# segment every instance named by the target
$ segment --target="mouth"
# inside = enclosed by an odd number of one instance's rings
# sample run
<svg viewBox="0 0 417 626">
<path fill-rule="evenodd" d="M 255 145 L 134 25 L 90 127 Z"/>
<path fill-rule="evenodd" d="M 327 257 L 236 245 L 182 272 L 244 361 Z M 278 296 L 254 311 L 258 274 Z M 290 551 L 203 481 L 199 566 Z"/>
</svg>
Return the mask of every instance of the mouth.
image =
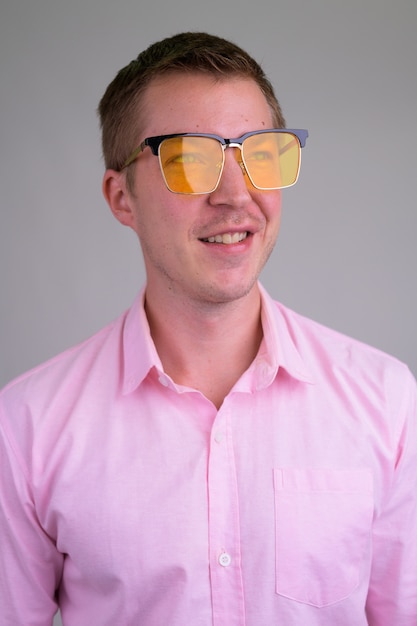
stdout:
<svg viewBox="0 0 417 626">
<path fill-rule="evenodd" d="M 201 239 L 202 242 L 211 243 L 222 244 L 227 245 L 239 243 L 246 239 L 250 234 L 247 230 L 243 232 L 225 233 L 216 235 Z"/>
</svg>

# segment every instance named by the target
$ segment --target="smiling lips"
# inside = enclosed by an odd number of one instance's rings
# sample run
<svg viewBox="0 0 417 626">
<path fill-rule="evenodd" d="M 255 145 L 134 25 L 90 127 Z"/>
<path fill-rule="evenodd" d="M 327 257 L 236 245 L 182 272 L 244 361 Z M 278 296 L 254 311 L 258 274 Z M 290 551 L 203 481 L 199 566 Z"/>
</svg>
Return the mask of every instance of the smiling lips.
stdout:
<svg viewBox="0 0 417 626">
<path fill-rule="evenodd" d="M 202 239 L 203 242 L 214 243 L 226 244 L 226 245 L 239 243 L 244 240 L 248 236 L 248 232 L 246 230 L 245 232 L 235 233 L 226 233 L 217 235 Z"/>
</svg>

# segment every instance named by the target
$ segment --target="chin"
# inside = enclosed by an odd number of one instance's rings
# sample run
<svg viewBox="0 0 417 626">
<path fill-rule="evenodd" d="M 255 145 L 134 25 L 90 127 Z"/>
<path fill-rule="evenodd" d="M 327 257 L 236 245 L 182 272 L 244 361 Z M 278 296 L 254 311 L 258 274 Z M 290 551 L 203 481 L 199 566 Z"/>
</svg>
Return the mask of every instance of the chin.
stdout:
<svg viewBox="0 0 417 626">
<path fill-rule="evenodd" d="M 228 285 L 224 284 L 220 285 L 215 285 L 213 284 L 207 287 L 201 295 L 205 301 L 215 304 L 224 304 L 236 301 L 249 295 L 252 291 L 257 282 L 256 278 L 250 281 L 235 283 Z"/>
</svg>

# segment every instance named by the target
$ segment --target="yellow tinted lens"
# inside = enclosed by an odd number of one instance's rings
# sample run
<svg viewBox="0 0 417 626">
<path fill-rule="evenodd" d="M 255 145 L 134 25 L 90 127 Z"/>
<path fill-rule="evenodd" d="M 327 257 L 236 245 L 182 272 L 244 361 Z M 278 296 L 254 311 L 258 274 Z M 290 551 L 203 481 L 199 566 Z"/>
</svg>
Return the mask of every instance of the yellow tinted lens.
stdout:
<svg viewBox="0 0 417 626">
<path fill-rule="evenodd" d="M 221 145 L 217 140 L 207 137 L 177 137 L 166 139 L 161 143 L 159 150 L 159 157 L 162 171 L 167 185 L 170 190 L 177 193 L 209 193 L 216 187 L 222 167 L 223 153 Z"/>
<path fill-rule="evenodd" d="M 254 186 L 260 189 L 276 189 L 291 186 L 297 181 L 300 163 L 300 145 L 297 137 L 290 133 L 270 133 L 254 134 L 243 141 L 243 162 Z"/>
</svg>

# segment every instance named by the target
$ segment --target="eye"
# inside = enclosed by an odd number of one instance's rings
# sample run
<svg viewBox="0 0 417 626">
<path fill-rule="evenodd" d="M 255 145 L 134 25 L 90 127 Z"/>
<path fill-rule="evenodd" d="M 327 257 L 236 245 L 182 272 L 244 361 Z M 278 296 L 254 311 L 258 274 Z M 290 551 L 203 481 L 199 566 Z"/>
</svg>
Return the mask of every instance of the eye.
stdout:
<svg viewBox="0 0 417 626">
<path fill-rule="evenodd" d="M 245 153 L 245 156 L 246 160 L 259 162 L 266 161 L 270 161 L 274 158 L 273 157 L 270 151 L 264 150 L 259 150 L 246 155 Z"/>
<path fill-rule="evenodd" d="M 192 164 L 201 164 L 205 162 L 205 160 L 201 154 L 197 153 L 181 153 L 171 157 L 167 163 L 168 164 L 172 163 L 185 165 Z"/>
</svg>

